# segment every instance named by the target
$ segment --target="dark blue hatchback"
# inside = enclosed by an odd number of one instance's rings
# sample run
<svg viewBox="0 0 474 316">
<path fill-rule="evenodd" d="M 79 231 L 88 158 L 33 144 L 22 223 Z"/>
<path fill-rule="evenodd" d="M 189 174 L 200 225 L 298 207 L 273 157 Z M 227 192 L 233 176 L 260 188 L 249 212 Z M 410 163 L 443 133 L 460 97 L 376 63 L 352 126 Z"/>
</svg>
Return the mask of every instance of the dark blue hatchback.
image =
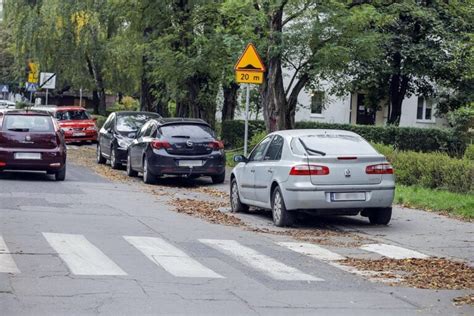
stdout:
<svg viewBox="0 0 474 316">
<path fill-rule="evenodd" d="M 152 119 L 143 126 L 138 133 L 136 138 L 128 148 L 127 161 L 127 175 L 132 176 L 137 176 L 138 172 L 142 172 L 145 183 L 154 183 L 158 177 L 165 175 L 176 175 L 194 178 L 205 176 L 211 176 L 213 183 L 222 183 L 225 179 L 225 156 L 223 144 L 216 139 L 215 133 L 205 121 L 196 119 L 168 118 L 166 119 Z"/>
</svg>

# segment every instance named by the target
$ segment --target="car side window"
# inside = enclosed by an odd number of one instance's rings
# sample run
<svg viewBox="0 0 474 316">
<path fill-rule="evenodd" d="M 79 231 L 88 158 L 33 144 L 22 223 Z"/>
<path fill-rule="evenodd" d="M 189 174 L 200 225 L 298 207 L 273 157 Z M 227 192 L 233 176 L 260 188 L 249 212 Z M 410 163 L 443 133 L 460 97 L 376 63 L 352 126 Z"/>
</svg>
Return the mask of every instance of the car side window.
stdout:
<svg viewBox="0 0 474 316">
<path fill-rule="evenodd" d="M 272 137 L 267 137 L 258 145 L 256 147 L 252 152 L 250 155 L 249 160 L 249 162 L 255 161 L 259 161 L 263 159 L 264 155 L 265 152 L 268 145 L 272 139 Z"/>
<path fill-rule="evenodd" d="M 267 150 L 265 154 L 264 160 L 269 161 L 277 161 L 281 159 L 282 150 L 284 142 L 284 140 L 282 136 L 276 135 L 273 139 L 269 145 Z"/>
<path fill-rule="evenodd" d="M 107 130 L 111 128 L 112 127 L 112 123 L 114 119 L 115 115 L 113 114 L 111 114 L 106 121 L 103 126 L 105 130 Z"/>
</svg>

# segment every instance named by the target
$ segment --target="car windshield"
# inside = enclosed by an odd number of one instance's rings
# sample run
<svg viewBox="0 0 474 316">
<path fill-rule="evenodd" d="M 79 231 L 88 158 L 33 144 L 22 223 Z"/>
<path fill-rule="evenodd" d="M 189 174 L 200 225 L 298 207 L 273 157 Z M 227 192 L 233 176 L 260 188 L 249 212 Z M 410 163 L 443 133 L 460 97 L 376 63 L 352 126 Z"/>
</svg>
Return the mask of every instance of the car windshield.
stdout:
<svg viewBox="0 0 474 316">
<path fill-rule="evenodd" d="M 117 119 L 116 130 L 121 133 L 134 133 L 141 129 L 141 128 L 145 123 L 151 119 L 156 118 L 158 116 L 154 116 L 145 114 L 134 114 L 132 115 L 121 115 L 117 116 Z"/>
<path fill-rule="evenodd" d="M 306 152 L 300 140 L 301 139 L 308 149 L 315 150 L 323 152 L 327 155 L 375 155 L 379 153 L 366 141 L 361 137 L 357 135 L 342 134 L 332 132 L 332 133 L 311 134 L 293 138 L 291 145 L 293 152 L 301 155 Z"/>
<path fill-rule="evenodd" d="M 53 123 L 51 117 L 47 116 L 21 115 L 6 115 L 4 119 L 3 130 L 25 132 L 53 132 L 54 128 Z"/>
<path fill-rule="evenodd" d="M 175 138 L 214 138 L 214 133 L 211 128 L 205 125 L 195 124 L 174 124 L 172 125 L 166 125 L 160 128 L 161 133 L 166 137 Z"/>
<path fill-rule="evenodd" d="M 79 120 L 90 120 L 90 115 L 84 110 L 68 110 L 66 111 L 57 111 L 56 114 L 56 118 L 58 121 Z"/>
</svg>

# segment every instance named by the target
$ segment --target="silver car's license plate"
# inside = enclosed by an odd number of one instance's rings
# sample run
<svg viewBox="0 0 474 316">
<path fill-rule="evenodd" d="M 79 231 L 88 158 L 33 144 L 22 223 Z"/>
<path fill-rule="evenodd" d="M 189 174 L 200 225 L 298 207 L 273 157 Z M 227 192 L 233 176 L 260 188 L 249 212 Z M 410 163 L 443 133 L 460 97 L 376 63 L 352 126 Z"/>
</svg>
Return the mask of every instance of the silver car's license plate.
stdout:
<svg viewBox="0 0 474 316">
<path fill-rule="evenodd" d="M 41 154 L 39 153 L 15 153 L 14 155 L 15 159 L 33 160 L 41 160 Z"/>
<path fill-rule="evenodd" d="M 75 132 L 77 133 L 73 133 L 73 137 L 81 137 L 86 136 L 86 133 L 82 132 Z"/>
<path fill-rule="evenodd" d="M 337 193 L 331 193 L 331 201 L 365 201 L 366 199 L 366 193 L 364 192 L 339 192 Z"/>
<path fill-rule="evenodd" d="M 203 163 L 202 164 L 202 160 L 180 160 L 178 163 L 179 166 L 182 167 L 201 167 Z"/>
</svg>

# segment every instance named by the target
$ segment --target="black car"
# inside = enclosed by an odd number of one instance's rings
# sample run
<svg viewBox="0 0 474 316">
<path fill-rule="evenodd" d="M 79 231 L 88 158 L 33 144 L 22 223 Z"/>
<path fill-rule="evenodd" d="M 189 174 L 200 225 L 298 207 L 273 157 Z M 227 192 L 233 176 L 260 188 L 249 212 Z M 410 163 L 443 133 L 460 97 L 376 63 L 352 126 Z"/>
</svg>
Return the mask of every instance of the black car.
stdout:
<svg viewBox="0 0 474 316">
<path fill-rule="evenodd" d="M 154 183 L 158 177 L 165 175 L 177 175 L 195 178 L 202 176 L 211 176 L 213 183 L 223 183 L 225 178 L 225 155 L 222 142 L 218 141 L 213 130 L 205 121 L 196 119 L 168 118 L 166 119 L 154 119 L 145 124 L 139 132 L 136 138 L 128 148 L 127 171 L 128 176 L 137 176 L 139 171 L 143 173 L 144 182 L 150 184 Z"/>
<path fill-rule="evenodd" d="M 152 119 L 158 119 L 162 118 L 159 114 L 150 112 L 141 112 L 123 111 L 111 113 L 100 130 L 97 141 L 97 164 L 105 164 L 108 158 L 112 168 L 117 169 L 126 164 L 127 160 L 127 149 L 128 147 L 136 137 L 138 132 L 145 123 Z"/>
</svg>

